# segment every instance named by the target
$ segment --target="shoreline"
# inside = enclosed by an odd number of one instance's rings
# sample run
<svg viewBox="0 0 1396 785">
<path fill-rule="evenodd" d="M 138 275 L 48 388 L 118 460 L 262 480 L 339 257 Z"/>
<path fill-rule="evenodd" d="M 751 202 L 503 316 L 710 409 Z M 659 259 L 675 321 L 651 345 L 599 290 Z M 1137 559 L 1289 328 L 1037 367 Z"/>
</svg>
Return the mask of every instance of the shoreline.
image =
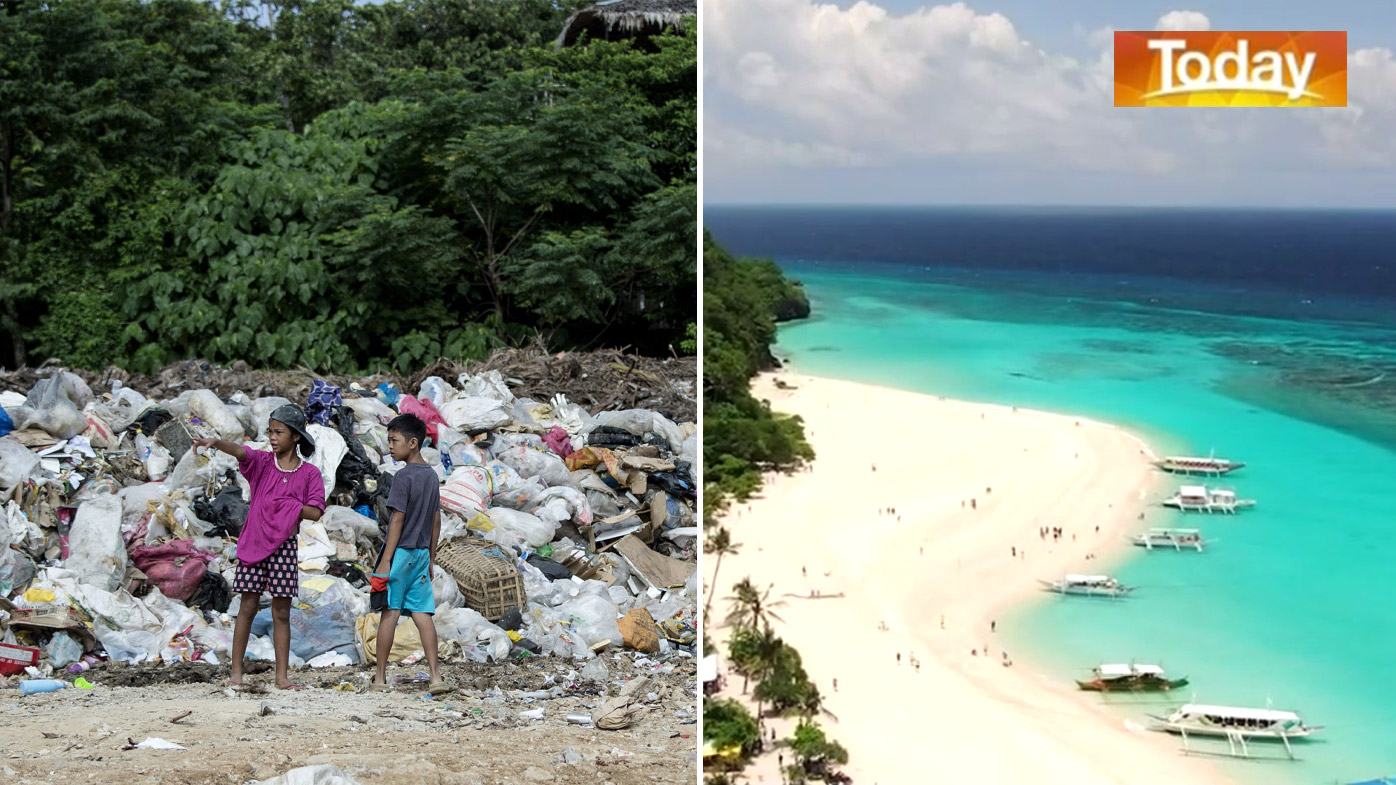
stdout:
<svg viewBox="0 0 1396 785">
<path fill-rule="evenodd" d="M 721 521 L 744 548 L 723 560 L 718 597 L 747 574 L 760 587 L 774 582 L 772 598 L 786 600 L 774 631 L 798 649 L 832 716 L 818 720 L 851 753 L 846 772 L 857 782 L 904 782 L 913 777 L 988 783 L 1030 781 L 1076 785 L 1147 785 L 1183 782 L 1211 785 L 1233 783 L 1212 766 L 1180 754 L 1176 738 L 1134 729 L 1074 689 L 1013 661 L 998 642 L 997 616 L 1042 594 L 1038 581 L 1071 572 L 1107 573 L 1130 553 L 1125 534 L 1149 525 L 1138 520 L 1146 501 L 1168 481 L 1144 459 L 1153 454 L 1145 441 L 1129 431 L 1085 418 L 942 398 L 859 383 L 806 376 L 787 370 L 757 376 L 751 391 L 778 412 L 800 414 L 818 457 L 809 471 L 770 477 L 761 495 L 728 511 Z M 779 782 L 775 753 L 766 753 L 745 770 L 750 782 Z M 725 672 L 726 626 L 710 628 Z M 765 719 L 785 739 L 794 729 L 791 720 Z M 730 677 L 721 697 L 739 697 L 742 679 Z M 1065 529 L 1059 542 L 1038 535 L 1043 525 Z M 714 602 L 714 619 L 725 617 L 726 603 Z M 1062 601 L 1091 603 L 1109 600 L 1074 597 Z"/>
</svg>

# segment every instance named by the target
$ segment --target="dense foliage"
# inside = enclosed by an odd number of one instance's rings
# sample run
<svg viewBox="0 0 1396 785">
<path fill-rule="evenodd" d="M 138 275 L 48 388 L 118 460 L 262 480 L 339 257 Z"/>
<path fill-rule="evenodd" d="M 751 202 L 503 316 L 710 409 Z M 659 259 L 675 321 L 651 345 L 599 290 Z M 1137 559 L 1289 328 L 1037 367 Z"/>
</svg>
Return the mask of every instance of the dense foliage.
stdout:
<svg viewBox="0 0 1396 785">
<path fill-rule="evenodd" d="M 776 319 L 808 315 L 809 305 L 800 286 L 786 278 L 772 260 L 736 259 L 705 233 L 704 242 L 704 449 L 705 517 L 707 521 L 731 499 L 745 499 L 760 487 L 762 471 L 788 470 L 813 457 L 799 418 L 773 414 L 766 404 L 750 395 L 749 380 L 759 371 L 774 365 L 770 347 L 774 340 Z"/>
<path fill-rule="evenodd" d="M 754 754 L 760 741 L 760 735 L 758 725 L 755 719 L 741 704 L 734 700 L 716 700 L 708 699 L 703 702 L 703 733 L 705 740 L 711 742 L 719 749 L 731 746 L 740 746 L 742 758 L 748 757 Z"/>
<path fill-rule="evenodd" d="M 403 0 L 378 4 L 339 0 L 154 0 L 131 2 L 0 0 L 0 334 L 0 367 L 57 357 L 81 368 L 117 364 L 143 372 L 185 358 L 345 372 L 418 366 L 442 356 L 462 361 L 541 333 L 556 348 L 627 345 L 658 354 L 690 347 L 696 312 L 696 25 L 647 41 L 589 42 L 557 51 L 551 45 L 570 9 L 549 0 Z"/>
</svg>

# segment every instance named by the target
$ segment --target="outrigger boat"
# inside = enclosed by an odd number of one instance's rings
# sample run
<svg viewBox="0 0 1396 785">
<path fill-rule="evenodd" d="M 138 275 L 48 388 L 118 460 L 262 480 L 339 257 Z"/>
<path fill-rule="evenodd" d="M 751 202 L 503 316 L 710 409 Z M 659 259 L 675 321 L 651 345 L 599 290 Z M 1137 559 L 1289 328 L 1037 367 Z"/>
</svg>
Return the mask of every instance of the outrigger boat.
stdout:
<svg viewBox="0 0 1396 785">
<path fill-rule="evenodd" d="M 1187 678 L 1168 679 L 1159 665 L 1131 664 L 1102 664 L 1092 670 L 1094 678 L 1087 680 L 1076 680 L 1080 690 L 1102 692 L 1140 692 L 1169 691 L 1188 685 Z"/>
<path fill-rule="evenodd" d="M 1118 597 L 1130 592 L 1134 588 L 1121 585 L 1116 578 L 1105 575 L 1069 574 L 1060 579 L 1050 581 L 1044 580 L 1039 580 L 1047 589 L 1063 594 Z"/>
<path fill-rule="evenodd" d="M 1237 499 L 1235 492 L 1231 490 L 1188 485 L 1182 487 L 1171 497 L 1163 501 L 1161 505 L 1187 512 L 1198 512 L 1235 514 L 1238 510 L 1252 508 L 1256 503 L 1254 499 Z"/>
<path fill-rule="evenodd" d="M 1294 756 L 1289 739 L 1303 739 L 1323 730 L 1323 726 L 1307 726 L 1297 714 L 1289 711 L 1208 705 L 1187 704 L 1165 717 L 1147 715 L 1155 721 L 1153 729 L 1182 735 L 1185 751 L 1189 735 L 1225 738 L 1228 742 L 1231 756 L 1250 757 L 1247 740 L 1282 741 L 1291 760 Z"/>
<path fill-rule="evenodd" d="M 1210 542 L 1203 538 L 1200 531 L 1196 529 L 1153 528 L 1144 533 L 1133 535 L 1131 539 L 1134 545 L 1144 547 L 1150 550 L 1157 548 L 1172 549 L 1179 551 L 1186 549 L 1192 549 L 1201 552 L 1204 545 Z"/>
<path fill-rule="evenodd" d="M 1174 473 L 1183 474 L 1222 475 L 1242 468 L 1247 464 L 1243 462 L 1211 457 L 1170 456 L 1154 462 L 1161 469 Z"/>
</svg>

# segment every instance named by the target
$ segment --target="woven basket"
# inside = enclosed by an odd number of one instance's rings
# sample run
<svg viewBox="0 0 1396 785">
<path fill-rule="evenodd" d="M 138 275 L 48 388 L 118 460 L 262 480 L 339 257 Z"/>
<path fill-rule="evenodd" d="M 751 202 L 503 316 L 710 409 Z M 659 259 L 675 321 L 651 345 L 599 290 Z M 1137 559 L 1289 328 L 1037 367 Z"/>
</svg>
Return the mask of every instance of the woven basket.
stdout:
<svg viewBox="0 0 1396 785">
<path fill-rule="evenodd" d="M 523 611 L 526 597 L 521 577 L 511 560 L 485 554 L 487 550 L 499 551 L 499 545 L 476 539 L 462 538 L 453 540 L 440 546 L 437 553 L 437 563 L 455 579 L 464 597 L 466 605 L 481 614 L 491 622 L 499 620 L 511 607 Z"/>
</svg>

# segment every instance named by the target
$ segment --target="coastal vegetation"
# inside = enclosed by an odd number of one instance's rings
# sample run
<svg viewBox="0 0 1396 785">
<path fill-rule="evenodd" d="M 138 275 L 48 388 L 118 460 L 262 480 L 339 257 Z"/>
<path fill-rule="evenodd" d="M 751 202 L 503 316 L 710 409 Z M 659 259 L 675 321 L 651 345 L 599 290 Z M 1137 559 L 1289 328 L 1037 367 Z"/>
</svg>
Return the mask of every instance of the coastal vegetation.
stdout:
<svg viewBox="0 0 1396 785">
<path fill-rule="evenodd" d="M 213 362 L 346 372 L 415 368 L 440 358 L 463 361 L 539 337 L 556 349 L 622 346 L 663 355 L 696 349 L 696 25 L 644 38 L 553 46 L 564 22 L 583 0 L 406 0 L 368 4 L 350 0 L 161 0 L 140 3 L 0 1 L 0 335 L 0 367 L 58 360 L 93 370 L 112 364 L 143 372 L 195 355 Z"/>
<path fill-rule="evenodd" d="M 750 379 L 759 372 L 776 366 L 771 350 L 777 321 L 808 316 L 810 306 L 801 286 L 787 278 L 773 261 L 733 257 L 706 233 L 704 237 L 704 516 L 708 525 L 729 502 L 747 499 L 760 488 L 762 472 L 773 470 L 789 471 L 814 457 L 799 418 L 776 414 L 750 394 Z"/>
<path fill-rule="evenodd" d="M 731 604 L 725 622 L 733 630 L 727 642 L 727 657 L 737 674 L 743 677 L 741 693 L 750 694 L 756 705 L 755 717 L 752 721 L 757 730 L 755 747 L 742 746 L 734 765 L 739 768 L 761 749 L 760 720 L 768 716 L 796 717 L 800 720 L 792 737 L 779 741 L 794 753 L 795 764 L 785 769 L 781 774 L 787 782 L 804 782 L 811 779 L 837 779 L 840 775 L 831 767 L 848 763 L 848 753 L 840 744 L 828 738 L 815 719 L 824 712 L 820 692 L 803 668 L 799 652 L 775 633 L 772 623 L 784 621 L 775 612 L 785 601 L 771 599 L 769 586 L 763 591 L 747 577 L 733 585 L 732 594 L 725 598 Z M 712 743 L 718 750 L 731 749 L 745 727 L 744 718 L 752 717 L 738 701 L 729 699 L 705 703 L 705 741 Z M 724 707 L 710 719 L 707 706 L 721 703 Z M 719 723 L 710 734 L 713 722 Z"/>
</svg>

